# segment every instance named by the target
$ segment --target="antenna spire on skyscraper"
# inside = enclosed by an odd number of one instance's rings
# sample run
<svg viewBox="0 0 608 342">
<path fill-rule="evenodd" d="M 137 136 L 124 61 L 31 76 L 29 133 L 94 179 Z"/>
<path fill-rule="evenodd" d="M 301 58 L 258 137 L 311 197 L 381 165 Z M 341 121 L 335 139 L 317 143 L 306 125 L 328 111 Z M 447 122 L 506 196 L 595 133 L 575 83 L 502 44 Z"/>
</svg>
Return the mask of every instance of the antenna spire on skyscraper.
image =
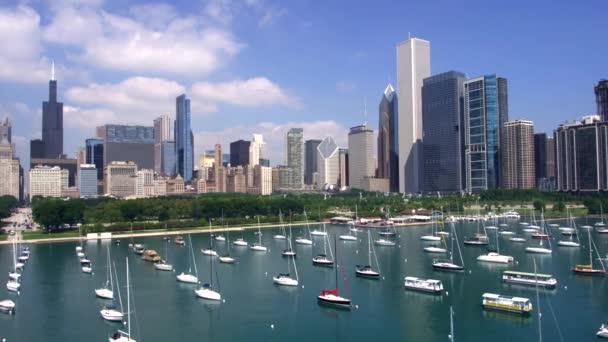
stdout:
<svg viewBox="0 0 608 342">
<path fill-rule="evenodd" d="M 54 60 L 52 60 L 51 75 L 51 80 L 54 81 L 55 79 L 55 67 Z"/>
<path fill-rule="evenodd" d="M 364 125 L 367 126 L 367 114 L 366 101 L 366 97 L 364 97 Z"/>
</svg>

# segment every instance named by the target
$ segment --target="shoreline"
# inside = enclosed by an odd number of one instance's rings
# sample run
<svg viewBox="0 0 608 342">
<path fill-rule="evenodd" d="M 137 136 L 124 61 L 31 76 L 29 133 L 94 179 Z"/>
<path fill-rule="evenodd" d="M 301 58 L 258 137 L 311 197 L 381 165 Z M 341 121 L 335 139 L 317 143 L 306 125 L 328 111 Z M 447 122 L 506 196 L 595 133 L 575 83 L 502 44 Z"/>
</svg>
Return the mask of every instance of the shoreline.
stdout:
<svg viewBox="0 0 608 342">
<path fill-rule="evenodd" d="M 83 240 L 86 241 L 95 241 L 119 239 L 130 238 L 164 236 L 171 236 L 191 234 L 202 234 L 239 231 L 254 230 L 258 228 L 257 224 L 256 226 L 239 226 L 212 228 L 211 229 L 202 227 L 179 230 L 152 230 L 148 232 L 140 232 L 134 233 L 124 232 L 112 233 L 112 237 L 108 239 L 96 238 L 92 239 L 82 238 L 77 236 L 73 237 L 66 237 L 35 239 L 28 240 L 20 239 L 15 241 L 22 244 L 35 243 L 52 243 L 71 242 Z M 429 222 L 415 222 L 403 224 L 395 227 L 404 227 L 433 224 L 430 220 Z M 279 223 L 259 225 L 259 229 L 276 228 L 283 226 Z M 321 223 L 317 222 L 311 223 L 309 222 L 291 223 L 291 226 L 317 225 Z M 0 241 L 0 245 L 12 244 L 13 239 L 8 239 L 4 241 Z M 327 224 L 330 222 L 321 222 Z M 289 224 L 283 224 L 285 227 Z M 378 228 L 369 228 L 373 230 Z"/>
</svg>

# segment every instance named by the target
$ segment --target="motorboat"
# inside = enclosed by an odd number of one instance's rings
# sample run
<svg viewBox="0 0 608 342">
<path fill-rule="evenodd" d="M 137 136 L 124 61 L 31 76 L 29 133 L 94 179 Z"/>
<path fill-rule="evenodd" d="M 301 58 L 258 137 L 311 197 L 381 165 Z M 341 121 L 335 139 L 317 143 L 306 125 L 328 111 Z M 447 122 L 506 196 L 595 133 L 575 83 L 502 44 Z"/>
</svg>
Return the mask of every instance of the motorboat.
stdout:
<svg viewBox="0 0 608 342">
<path fill-rule="evenodd" d="M 174 242 L 176 245 L 183 246 L 185 245 L 185 240 L 183 236 L 180 235 L 178 236 L 174 239 Z"/>
<path fill-rule="evenodd" d="M 12 300 L 0 300 L 0 311 L 2 311 L 10 313 L 14 312 L 16 305 Z"/>
<path fill-rule="evenodd" d="M 9 279 L 16 280 L 14 281 L 19 281 L 20 277 L 21 279 L 21 274 L 17 272 L 9 272 Z"/>
<path fill-rule="evenodd" d="M 415 277 L 405 277 L 404 285 L 405 289 L 436 294 L 440 294 L 443 290 L 443 286 L 441 280 L 427 279 L 423 279 Z"/>
<path fill-rule="evenodd" d="M 511 256 L 502 255 L 498 253 L 492 252 L 489 253 L 484 255 L 477 256 L 477 260 L 479 261 L 495 263 L 502 263 L 506 264 L 514 261 L 514 258 Z"/>
<path fill-rule="evenodd" d="M 602 324 L 599 329 L 597 333 L 596 334 L 597 337 L 606 338 L 608 338 L 608 324 Z"/>
</svg>

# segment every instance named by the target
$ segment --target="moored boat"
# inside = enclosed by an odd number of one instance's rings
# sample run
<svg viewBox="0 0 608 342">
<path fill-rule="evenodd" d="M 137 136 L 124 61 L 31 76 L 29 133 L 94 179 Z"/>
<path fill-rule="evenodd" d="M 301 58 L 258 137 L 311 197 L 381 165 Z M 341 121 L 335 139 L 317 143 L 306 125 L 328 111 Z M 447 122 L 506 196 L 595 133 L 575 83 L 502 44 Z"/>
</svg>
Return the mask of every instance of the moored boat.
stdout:
<svg viewBox="0 0 608 342">
<path fill-rule="evenodd" d="M 443 286 L 441 280 L 427 279 L 423 279 L 415 277 L 408 277 L 410 276 L 404 278 L 404 285 L 405 289 L 436 294 L 440 294 L 443 290 Z"/>
<path fill-rule="evenodd" d="M 482 306 L 486 309 L 502 311 L 520 314 L 527 314 L 531 313 L 533 308 L 531 302 L 528 298 L 518 297 L 505 296 L 497 294 L 489 293 L 484 293 L 482 296 Z"/>
<path fill-rule="evenodd" d="M 546 274 L 539 274 L 522 272 L 512 271 L 504 271 L 502 277 L 502 281 L 506 283 L 510 283 L 514 284 L 530 286 L 541 286 L 547 288 L 555 288 L 557 284 L 557 280 L 552 275 Z"/>
</svg>

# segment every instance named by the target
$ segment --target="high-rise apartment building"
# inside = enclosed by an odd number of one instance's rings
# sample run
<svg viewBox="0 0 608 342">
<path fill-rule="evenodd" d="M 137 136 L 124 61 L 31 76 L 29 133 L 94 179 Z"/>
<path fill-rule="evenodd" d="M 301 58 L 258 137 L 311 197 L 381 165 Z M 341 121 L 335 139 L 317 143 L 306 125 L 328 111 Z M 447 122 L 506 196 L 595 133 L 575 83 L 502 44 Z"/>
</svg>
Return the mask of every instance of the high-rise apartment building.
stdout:
<svg viewBox="0 0 608 342">
<path fill-rule="evenodd" d="M 594 90 L 595 95 L 596 99 L 597 111 L 597 115 L 599 115 L 602 121 L 608 121 L 608 80 L 602 79 L 595 85 Z"/>
<path fill-rule="evenodd" d="M 32 198 L 36 196 L 49 197 L 61 197 L 63 189 L 68 187 L 67 180 L 69 171 L 56 166 L 52 167 L 48 166 L 35 166 L 29 170 L 29 198 L 31 203 Z"/>
<path fill-rule="evenodd" d="M 238 140 L 230 143 L 230 163 L 232 167 L 243 166 L 243 167 L 249 165 L 250 161 L 250 148 L 251 142 L 243 140 Z"/>
<path fill-rule="evenodd" d="M 421 92 L 424 79 L 430 76 L 430 45 L 428 41 L 416 38 L 412 38 L 397 45 L 397 68 L 398 126 L 398 152 L 399 186 L 400 192 L 415 193 L 419 192 L 422 184 L 422 99 Z"/>
<path fill-rule="evenodd" d="M 168 155 L 166 149 L 167 145 L 163 146 L 163 143 L 169 141 L 173 142 L 172 148 L 175 149 L 174 142 L 172 137 L 171 118 L 166 114 L 160 116 L 154 120 L 154 171 L 158 174 L 163 174 L 172 175 L 174 172 L 175 166 L 167 165 L 168 160 L 175 162 L 175 157 Z M 163 161 L 163 153 L 165 153 L 165 158 Z M 168 169 L 171 173 L 167 174 Z"/>
<path fill-rule="evenodd" d="M 95 164 L 80 164 L 79 169 L 78 185 L 79 193 L 81 198 L 92 198 L 97 197 L 98 193 L 97 180 L 98 180 L 97 175 L 98 173 Z"/>
<path fill-rule="evenodd" d="M 349 158 L 348 162 L 349 176 L 349 186 L 352 188 L 363 189 L 363 179 L 375 176 L 375 167 L 373 139 L 374 140 L 373 130 L 366 125 L 360 125 L 351 128 L 348 137 L 348 142 Z"/>
<path fill-rule="evenodd" d="M 128 161 L 111 161 L 104 169 L 104 193 L 110 195 L 117 197 L 125 197 L 134 196 L 136 192 L 137 171 L 138 167 L 135 163 Z"/>
<path fill-rule="evenodd" d="M 549 136 L 545 133 L 536 133 L 534 136 L 534 147 L 535 169 L 535 179 L 538 188 L 542 190 L 552 190 L 555 179 L 555 142 L 553 137 Z"/>
<path fill-rule="evenodd" d="M 474 193 L 499 187 L 500 183 L 501 160 L 500 153 L 501 128 L 508 119 L 507 90 L 507 80 L 493 75 L 489 75 L 466 80 L 464 84 L 464 125 L 465 175 L 467 192 Z"/>
<path fill-rule="evenodd" d="M 565 123 L 560 126 L 554 131 L 557 190 L 571 192 L 579 191 L 584 192 L 608 191 L 608 168 L 606 164 L 608 159 L 608 122 L 601 120 L 600 116 L 593 115 L 585 117 L 580 121 Z"/>
<path fill-rule="evenodd" d="M 272 168 L 266 166 L 256 165 L 254 168 L 254 185 L 258 190 L 260 195 L 269 195 L 273 192 L 272 181 Z"/>
<path fill-rule="evenodd" d="M 309 185 L 313 185 L 314 183 L 313 174 L 317 172 L 318 168 L 317 164 L 318 158 L 318 151 L 317 149 L 322 140 L 306 140 L 305 143 L 304 183 L 304 184 Z"/>
<path fill-rule="evenodd" d="M 331 136 L 326 136 L 317 147 L 317 164 L 318 182 L 317 186 L 320 190 L 327 186 L 338 185 L 340 176 L 339 147 Z"/>
<path fill-rule="evenodd" d="M 226 179 L 226 192 L 237 193 L 246 193 L 246 178 L 244 173 L 244 169 L 241 165 L 233 168 L 228 169 L 228 173 Z"/>
<path fill-rule="evenodd" d="M 526 120 L 514 120 L 505 123 L 503 127 L 502 140 L 501 147 L 502 169 L 501 173 L 502 187 L 506 189 L 525 189 L 534 188 L 536 183 L 535 178 L 534 137 L 533 122 Z"/>
<path fill-rule="evenodd" d="M 6 143 L 2 143 L 2 141 L 6 142 L 9 140 L 5 137 L 0 137 L 0 196 L 9 195 L 14 197 L 18 200 L 22 199 L 21 191 L 22 183 L 19 159 L 13 157 L 13 149 L 11 145 Z"/>
<path fill-rule="evenodd" d="M 397 121 L 398 111 L 398 106 L 397 95 L 390 83 L 386 88 L 382 96 L 379 106 L 379 120 L 377 146 L 377 155 L 378 159 L 377 168 L 377 178 L 389 179 L 389 190 L 392 192 L 399 192 L 398 141 Z"/>
<path fill-rule="evenodd" d="M 187 184 L 192 180 L 194 163 L 193 136 L 191 129 L 191 121 L 190 100 L 183 94 L 176 98 L 176 118 L 174 128 L 176 159 L 176 173 L 181 176 Z"/>
<path fill-rule="evenodd" d="M 264 143 L 262 134 L 253 134 L 252 140 L 250 141 L 249 148 L 249 163 L 252 167 L 260 164 L 260 161 L 263 157 L 263 149 Z"/>
<path fill-rule="evenodd" d="M 287 132 L 286 139 L 286 166 L 293 170 L 293 182 L 289 187 L 293 189 L 300 189 L 303 187 L 304 175 L 304 151 L 303 128 L 292 128 Z"/>
<path fill-rule="evenodd" d="M 459 192 L 465 190 L 464 165 L 464 138 L 463 129 L 464 123 L 463 106 L 464 84 L 466 77 L 462 72 L 450 71 L 423 79 L 422 96 L 423 153 L 423 167 L 424 177 L 422 190 L 426 192 Z"/>
<path fill-rule="evenodd" d="M 349 174 L 350 174 L 349 165 L 349 149 L 340 148 L 338 152 L 339 169 L 338 186 L 341 187 L 346 187 L 350 186 L 349 179 L 350 179 Z"/>
<path fill-rule="evenodd" d="M 97 127 L 97 132 L 98 138 L 103 139 L 104 143 L 103 150 L 103 157 L 104 167 L 115 161 L 133 161 L 139 168 L 154 169 L 154 127 L 150 126 L 116 125 L 105 125 Z"/>
</svg>

